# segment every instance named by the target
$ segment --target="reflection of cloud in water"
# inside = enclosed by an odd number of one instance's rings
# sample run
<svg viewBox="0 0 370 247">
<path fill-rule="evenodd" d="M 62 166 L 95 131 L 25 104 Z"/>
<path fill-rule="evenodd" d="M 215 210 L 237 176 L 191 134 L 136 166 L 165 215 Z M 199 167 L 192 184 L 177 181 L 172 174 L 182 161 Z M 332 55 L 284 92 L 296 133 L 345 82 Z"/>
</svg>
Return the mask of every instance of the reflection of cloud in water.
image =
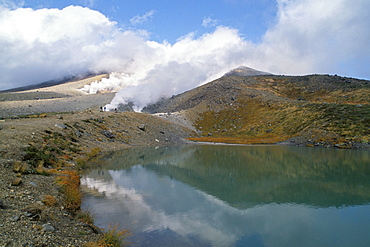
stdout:
<svg viewBox="0 0 370 247">
<path fill-rule="evenodd" d="M 104 207 L 103 224 L 112 221 L 116 221 L 122 214 L 111 214 L 107 211 L 117 208 L 130 213 L 121 218 L 123 223 L 128 221 L 136 222 L 128 227 L 135 228 L 139 225 L 143 226 L 143 232 L 153 232 L 157 230 L 169 229 L 184 237 L 199 234 L 205 239 L 209 241 L 214 241 L 222 246 L 228 245 L 236 240 L 237 237 L 231 232 L 226 233 L 222 229 L 221 222 L 216 223 L 218 216 L 213 214 L 212 205 L 217 199 L 195 190 L 193 190 L 187 186 L 171 179 L 162 177 L 156 177 L 154 173 L 149 173 L 141 166 L 132 167 L 130 178 L 125 171 L 110 171 L 113 180 L 110 182 L 103 182 L 97 179 L 85 177 L 81 179 L 82 184 L 103 194 L 106 196 L 105 203 L 97 207 Z M 173 194 L 182 195 L 178 200 L 173 200 Z M 89 208 L 94 206 L 87 202 Z M 108 214 L 112 216 L 109 220 Z M 218 204 L 223 205 L 219 200 Z M 212 201 L 207 202 L 207 198 Z M 101 221 L 98 219 L 97 224 Z M 208 224 L 213 222 L 216 224 Z"/>
<path fill-rule="evenodd" d="M 185 242 L 191 237 L 196 236 L 213 246 L 242 246 L 247 243 L 263 243 L 267 246 L 288 246 L 296 245 L 311 246 L 324 244 L 329 247 L 334 241 L 342 244 L 351 239 L 351 245 L 358 246 L 365 246 L 362 235 L 368 228 L 369 221 L 360 216 L 354 223 L 351 217 L 358 215 L 369 215 L 368 207 L 348 208 L 339 210 L 335 208 L 326 208 L 320 209 L 299 205 L 279 204 L 270 204 L 242 210 L 233 207 L 215 197 L 166 176 L 157 175 L 156 173 L 138 165 L 128 170 L 116 171 L 108 171 L 113 180 L 103 182 L 97 178 L 83 177 L 82 184 L 105 195 L 99 202 L 97 198 L 87 197 L 84 206 L 92 209 L 97 214 L 96 225 L 103 226 L 110 222 L 124 222 L 136 234 L 142 231 L 147 233 L 159 231 L 170 230 L 181 236 Z M 346 219 L 345 215 L 353 215 Z"/>
</svg>

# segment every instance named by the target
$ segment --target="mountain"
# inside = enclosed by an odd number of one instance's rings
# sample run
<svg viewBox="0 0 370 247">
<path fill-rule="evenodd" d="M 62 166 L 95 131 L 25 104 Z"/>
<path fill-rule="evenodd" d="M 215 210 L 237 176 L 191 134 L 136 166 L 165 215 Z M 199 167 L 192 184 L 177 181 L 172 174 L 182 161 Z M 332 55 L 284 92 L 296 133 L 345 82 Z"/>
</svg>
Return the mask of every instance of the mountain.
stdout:
<svg viewBox="0 0 370 247">
<path fill-rule="evenodd" d="M 228 75 L 197 88 L 147 106 L 144 111 L 150 113 L 180 112 L 183 117 L 192 123 L 200 135 L 194 137 L 190 140 L 230 143 L 272 143 L 285 142 L 296 145 L 319 146 L 333 146 L 347 148 L 370 143 L 370 81 L 329 75 L 288 76 L 274 75 L 265 75 L 249 76 L 235 75 L 239 68 L 226 74 Z"/>
<path fill-rule="evenodd" d="M 224 76 L 251 76 L 268 75 L 272 75 L 271 73 L 263 72 L 264 71 L 259 71 L 249 67 L 244 66 L 240 66 L 240 67 L 234 69 L 226 73 Z"/>
<path fill-rule="evenodd" d="M 55 86 L 64 84 L 70 82 L 78 81 L 82 81 L 90 78 L 101 77 L 105 77 L 109 76 L 107 74 L 87 73 L 86 75 L 72 76 L 67 76 L 62 79 L 51 80 L 49 81 L 39 83 L 26 86 L 22 86 L 20 87 L 3 90 L 0 90 L 0 93 L 9 93 L 26 91 L 35 90 L 41 90 Z"/>
</svg>

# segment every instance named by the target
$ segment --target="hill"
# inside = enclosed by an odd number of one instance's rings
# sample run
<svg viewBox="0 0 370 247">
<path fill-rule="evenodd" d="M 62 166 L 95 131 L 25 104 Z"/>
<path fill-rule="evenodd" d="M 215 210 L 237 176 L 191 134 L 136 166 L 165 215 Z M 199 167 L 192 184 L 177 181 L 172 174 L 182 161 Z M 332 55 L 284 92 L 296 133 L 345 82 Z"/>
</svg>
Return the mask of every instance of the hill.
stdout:
<svg viewBox="0 0 370 247">
<path fill-rule="evenodd" d="M 197 88 L 147 106 L 144 111 L 150 113 L 180 112 L 189 121 L 194 125 L 200 135 L 189 139 L 198 141 L 249 144 L 262 143 L 274 143 L 283 142 L 297 145 L 318 146 L 333 146 L 347 148 L 370 143 L 370 81 L 326 75 L 289 76 L 269 75 L 247 76 L 236 76 L 230 74 Z"/>
<path fill-rule="evenodd" d="M 268 75 L 272 75 L 271 73 L 263 72 L 264 71 L 259 71 L 249 67 L 244 66 L 240 66 L 240 67 L 234 69 L 226 73 L 224 76 L 251 76 Z"/>
<path fill-rule="evenodd" d="M 114 93 L 102 93 L 94 95 L 84 95 L 77 89 L 89 82 L 104 77 L 93 78 L 24 91 L 0 93 L 0 194 L 1 222 L 0 229 L 4 242 L 19 246 L 29 240 L 38 245 L 48 246 L 54 244 L 65 246 L 72 242 L 80 246 L 99 238 L 99 232 L 92 225 L 82 224 L 75 213 L 71 213 L 65 205 L 65 196 L 56 181 L 60 173 L 64 178 L 66 173 L 84 167 L 91 157 L 96 156 L 99 151 L 110 151 L 141 146 L 170 146 L 184 143 L 183 138 L 190 137 L 189 140 L 231 143 L 272 143 L 283 142 L 296 145 L 336 146 L 342 148 L 370 148 L 370 85 L 369 81 L 325 75 L 295 76 L 260 75 L 244 76 L 243 71 L 237 71 L 197 88 L 146 107 L 145 111 L 152 113 L 164 113 L 165 120 L 149 114 L 131 112 L 121 113 L 99 111 L 99 106 L 110 102 Z M 33 209 L 35 204 L 43 216 L 38 219 L 24 216 L 17 220 L 9 220 L 27 208 Z M 57 206 L 41 206 L 35 202 L 45 196 L 53 197 Z M 41 224 L 47 222 L 58 229 L 46 239 Z M 179 170 L 170 175 L 197 185 L 197 181 L 192 181 Z M 323 171 L 327 170 L 314 168 L 314 172 Z M 208 181 L 206 190 L 212 191 Z M 132 157 L 128 156 L 125 160 L 130 161 Z M 260 188 L 257 180 L 255 188 Z M 178 124 L 171 123 L 166 120 L 171 120 Z"/>
</svg>

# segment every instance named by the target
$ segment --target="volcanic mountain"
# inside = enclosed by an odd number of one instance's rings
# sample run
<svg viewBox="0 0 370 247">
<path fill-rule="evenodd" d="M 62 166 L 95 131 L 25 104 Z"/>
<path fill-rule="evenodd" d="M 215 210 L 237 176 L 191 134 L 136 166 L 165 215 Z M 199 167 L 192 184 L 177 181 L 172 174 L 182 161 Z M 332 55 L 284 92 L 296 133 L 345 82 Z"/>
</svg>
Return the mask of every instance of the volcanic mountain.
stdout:
<svg viewBox="0 0 370 247">
<path fill-rule="evenodd" d="M 253 143 L 271 143 L 286 142 L 297 145 L 318 146 L 333 146 L 345 148 L 351 147 L 356 143 L 360 145 L 370 143 L 370 82 L 366 80 L 327 75 L 286 76 L 266 74 L 262 75 L 246 75 L 247 68 L 237 68 L 218 79 L 197 88 L 147 106 L 143 111 L 150 113 L 180 113 L 186 120 L 191 122 L 198 132 L 200 136 L 195 136 L 190 140 L 199 141 L 248 144 Z"/>
<path fill-rule="evenodd" d="M 257 70 L 254 69 L 246 66 L 241 66 L 239 67 L 234 69 L 226 73 L 224 76 L 252 76 L 269 75 L 273 75 L 270 73 Z"/>
<path fill-rule="evenodd" d="M 143 112 L 159 115 L 180 125 L 179 130 L 184 126 L 196 132 L 188 139 L 195 141 L 250 144 L 263 143 L 287 143 L 296 145 L 317 146 L 332 146 L 347 148 L 370 146 L 370 81 L 330 75 L 318 75 L 292 76 L 274 75 L 245 67 L 239 67 L 227 73 L 218 79 L 178 95 L 163 99 L 144 108 Z M 108 75 L 99 76 L 52 86 L 31 90 L 0 93 L 0 118 L 8 118 L 54 112 L 72 112 L 87 109 L 97 110 L 103 105 L 109 103 L 114 96 L 114 93 L 84 94 L 76 89 Z M 158 125 L 163 125 L 163 120 L 155 116 L 147 115 L 147 124 Z M 117 111 L 127 111 L 130 107 L 120 106 Z"/>
</svg>

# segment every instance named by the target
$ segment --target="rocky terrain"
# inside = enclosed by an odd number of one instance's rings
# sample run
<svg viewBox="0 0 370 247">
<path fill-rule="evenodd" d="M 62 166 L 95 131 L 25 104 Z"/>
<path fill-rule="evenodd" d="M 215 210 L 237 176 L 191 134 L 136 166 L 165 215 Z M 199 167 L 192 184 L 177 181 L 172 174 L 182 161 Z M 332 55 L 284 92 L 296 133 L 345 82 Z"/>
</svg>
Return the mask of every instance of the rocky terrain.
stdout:
<svg viewBox="0 0 370 247">
<path fill-rule="evenodd" d="M 107 112 L 100 111 L 100 106 L 110 102 L 113 93 L 90 95 L 82 95 L 78 92 L 65 92 L 77 87 L 75 83 L 71 83 L 67 86 L 61 84 L 66 90 L 51 91 L 47 88 L 24 92 L 0 93 L 0 116 L 0 195 L 0 246 L 102 246 L 98 242 L 101 237 L 101 230 L 94 227 L 92 223 L 82 219 L 78 204 L 72 206 L 65 194 L 63 185 L 58 181 L 83 168 L 89 159 L 101 152 L 116 150 L 137 146 L 156 145 L 173 145 L 184 143 L 184 138 L 192 135 L 193 131 L 152 115 L 132 112 L 123 113 Z"/>
<path fill-rule="evenodd" d="M 100 93 L 88 96 L 77 89 L 105 75 L 43 88 L 37 88 L 11 92 L 0 92 L 0 246 L 95 246 L 102 234 L 92 223 L 83 219 L 78 203 L 73 203 L 67 200 L 65 179 L 72 179 L 77 174 L 77 189 L 79 181 L 77 171 L 87 166 L 90 160 L 102 152 L 149 145 L 174 145 L 186 143 L 185 138 L 196 141 L 249 144 L 260 143 L 276 143 L 293 145 L 369 149 L 370 135 L 370 81 L 326 75 L 292 76 L 284 76 L 261 74 L 246 76 L 245 68 L 238 68 L 219 79 L 184 93 L 148 106 L 143 110 L 147 113 L 125 112 L 104 112 L 99 109 L 112 100 L 114 93 Z"/>
<path fill-rule="evenodd" d="M 326 75 L 290 76 L 267 75 L 257 76 L 250 76 L 228 75 L 197 88 L 176 96 L 163 100 L 148 106 L 143 110 L 149 113 L 168 112 L 181 112 L 183 117 L 192 121 L 196 129 L 201 133 L 201 137 L 195 137 L 190 140 L 214 142 L 252 144 L 257 143 L 282 143 L 295 145 L 333 147 L 344 148 L 368 148 L 370 140 L 370 81 Z"/>
<path fill-rule="evenodd" d="M 0 220 L 0 246 L 82 246 L 86 242 L 95 240 L 100 236 L 93 227 L 77 219 L 78 212 L 69 210 L 64 204 L 63 196 L 60 192 L 60 187 L 55 181 L 60 171 L 82 169 L 84 164 L 79 164 L 79 159 L 87 157 L 92 150 L 111 151 L 135 146 L 156 145 L 172 145 L 184 143 L 183 138 L 187 137 L 192 134 L 192 131 L 148 114 L 90 111 L 84 112 L 68 113 L 52 115 L 43 114 L 34 116 L 30 118 L 6 119 L 0 123 L 1 128 L 0 153 L 0 205 L 1 209 Z M 46 203 L 48 196 L 56 200 L 51 204 Z M 37 214 L 29 213 L 36 210 Z"/>
</svg>

